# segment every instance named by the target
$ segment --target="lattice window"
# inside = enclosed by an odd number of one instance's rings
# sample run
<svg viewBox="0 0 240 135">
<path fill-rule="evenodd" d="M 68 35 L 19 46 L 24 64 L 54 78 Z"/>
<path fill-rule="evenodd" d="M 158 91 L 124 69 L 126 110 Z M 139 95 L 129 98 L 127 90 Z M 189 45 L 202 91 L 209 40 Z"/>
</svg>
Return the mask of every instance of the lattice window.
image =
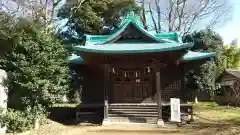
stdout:
<svg viewBox="0 0 240 135">
<path fill-rule="evenodd" d="M 172 98 L 180 98 L 181 86 L 181 80 L 177 80 L 175 81 L 171 84 L 167 85 L 163 90 L 162 93 L 162 97 L 164 101 L 169 101 L 171 97 Z"/>
</svg>

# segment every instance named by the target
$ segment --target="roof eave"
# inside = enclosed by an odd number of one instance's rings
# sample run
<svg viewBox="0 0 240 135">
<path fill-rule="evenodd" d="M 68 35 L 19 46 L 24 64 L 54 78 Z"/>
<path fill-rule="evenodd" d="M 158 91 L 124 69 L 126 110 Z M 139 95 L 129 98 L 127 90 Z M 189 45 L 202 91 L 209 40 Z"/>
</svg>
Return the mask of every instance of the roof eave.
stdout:
<svg viewBox="0 0 240 135">
<path fill-rule="evenodd" d="M 191 43 L 186 43 L 179 46 L 171 47 L 167 48 L 163 48 L 149 49 L 145 50 L 147 49 L 133 50 L 99 50 L 95 49 L 85 48 L 82 46 L 77 46 L 73 47 L 73 51 L 74 50 L 80 53 L 82 52 L 89 53 L 93 53 L 110 54 L 125 54 L 142 53 L 153 53 L 162 52 L 178 50 L 187 49 L 191 48 L 194 45 Z"/>
<path fill-rule="evenodd" d="M 205 59 L 209 59 L 215 57 L 216 57 L 217 53 L 215 52 L 213 52 L 205 55 L 193 57 L 187 58 L 183 58 L 182 62 L 183 61 L 191 61 Z"/>
</svg>

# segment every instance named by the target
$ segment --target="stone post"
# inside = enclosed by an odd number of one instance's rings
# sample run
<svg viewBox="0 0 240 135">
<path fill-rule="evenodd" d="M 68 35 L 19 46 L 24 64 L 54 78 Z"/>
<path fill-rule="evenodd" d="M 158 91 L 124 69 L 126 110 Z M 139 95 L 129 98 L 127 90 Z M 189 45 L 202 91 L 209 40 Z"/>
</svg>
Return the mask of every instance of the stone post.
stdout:
<svg viewBox="0 0 240 135">
<path fill-rule="evenodd" d="M 3 114 L 7 113 L 7 102 L 8 98 L 7 94 L 8 90 L 6 86 L 7 75 L 6 71 L 5 71 L 1 69 L 0 70 L 0 115 L 5 115 Z M 6 127 L 2 127 L 1 123 L 0 126 L 0 134 L 2 134 L 6 133 L 6 129 L 7 131 Z"/>
</svg>

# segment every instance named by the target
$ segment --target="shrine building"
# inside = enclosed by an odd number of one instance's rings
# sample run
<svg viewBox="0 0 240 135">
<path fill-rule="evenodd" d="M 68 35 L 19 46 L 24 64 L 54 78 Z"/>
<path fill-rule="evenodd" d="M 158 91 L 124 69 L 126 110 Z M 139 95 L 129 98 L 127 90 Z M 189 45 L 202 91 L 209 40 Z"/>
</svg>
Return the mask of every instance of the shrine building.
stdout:
<svg viewBox="0 0 240 135">
<path fill-rule="evenodd" d="M 183 43 L 178 32 L 159 33 L 155 33 L 145 30 L 143 25 L 138 17 L 132 13 L 129 13 L 123 20 L 118 27 L 118 29 L 115 33 L 108 35 L 86 35 L 86 41 L 84 45 L 79 45 L 72 47 L 76 54 L 70 59 L 71 67 L 78 76 L 77 81 L 73 83 L 77 87 L 81 87 L 82 102 L 80 107 L 98 108 L 102 108 L 102 118 L 103 124 L 124 122 L 129 123 L 149 123 L 162 125 L 164 123 L 163 118 L 163 107 L 168 106 L 171 98 L 179 98 L 181 102 L 181 107 L 188 102 L 187 90 L 184 84 L 184 77 L 186 70 L 190 68 L 191 63 L 205 61 L 216 56 L 215 52 L 206 53 L 200 52 L 194 52 L 190 50 L 193 46 L 193 43 Z"/>
</svg>

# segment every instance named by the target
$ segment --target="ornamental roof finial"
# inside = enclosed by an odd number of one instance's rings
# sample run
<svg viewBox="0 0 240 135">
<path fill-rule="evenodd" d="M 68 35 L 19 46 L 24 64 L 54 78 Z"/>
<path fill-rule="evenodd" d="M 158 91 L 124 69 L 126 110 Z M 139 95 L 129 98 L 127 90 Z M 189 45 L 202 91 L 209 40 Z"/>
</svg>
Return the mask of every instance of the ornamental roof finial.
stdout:
<svg viewBox="0 0 240 135">
<path fill-rule="evenodd" d="M 130 7 L 128 15 L 130 16 L 134 16 L 135 15 L 133 9 L 131 8 Z"/>
<path fill-rule="evenodd" d="M 132 8 L 130 8 L 128 13 L 127 14 L 126 18 L 128 19 L 135 20 L 136 19 L 135 14 Z"/>
</svg>

